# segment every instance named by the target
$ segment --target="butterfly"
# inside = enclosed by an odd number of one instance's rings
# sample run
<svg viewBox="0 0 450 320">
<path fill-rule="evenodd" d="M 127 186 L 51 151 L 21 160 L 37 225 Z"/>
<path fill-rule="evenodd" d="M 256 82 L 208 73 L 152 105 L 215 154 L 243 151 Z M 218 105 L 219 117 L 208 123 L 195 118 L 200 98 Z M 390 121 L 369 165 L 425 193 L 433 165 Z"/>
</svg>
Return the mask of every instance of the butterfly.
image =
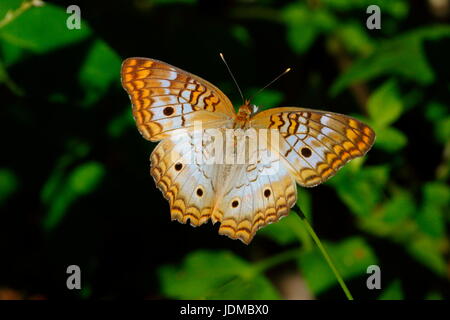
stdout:
<svg viewBox="0 0 450 320">
<path fill-rule="evenodd" d="M 158 60 L 146 58 L 128 58 L 123 62 L 121 70 L 121 81 L 132 102 L 132 111 L 138 130 L 145 139 L 155 142 L 160 141 L 150 156 L 151 166 L 150 172 L 157 186 L 169 202 L 171 219 L 198 227 L 210 220 L 214 223 L 220 222 L 219 234 L 250 244 L 258 229 L 287 215 L 296 201 L 298 184 L 303 187 L 313 187 L 326 181 L 351 159 L 365 155 L 374 143 L 375 133 L 369 126 L 351 117 L 335 113 L 295 107 L 280 107 L 257 112 L 257 108 L 247 100 L 236 112 L 228 97 L 219 89 L 204 79 Z M 186 160 L 186 155 L 199 146 L 205 147 L 203 140 L 195 140 L 195 134 L 209 129 L 218 131 L 251 129 L 258 133 L 269 130 L 278 134 L 272 144 L 273 134 L 263 149 L 278 156 L 272 161 L 263 162 L 259 157 L 255 163 L 201 163 Z M 264 171 L 276 167 L 269 175 Z"/>
</svg>

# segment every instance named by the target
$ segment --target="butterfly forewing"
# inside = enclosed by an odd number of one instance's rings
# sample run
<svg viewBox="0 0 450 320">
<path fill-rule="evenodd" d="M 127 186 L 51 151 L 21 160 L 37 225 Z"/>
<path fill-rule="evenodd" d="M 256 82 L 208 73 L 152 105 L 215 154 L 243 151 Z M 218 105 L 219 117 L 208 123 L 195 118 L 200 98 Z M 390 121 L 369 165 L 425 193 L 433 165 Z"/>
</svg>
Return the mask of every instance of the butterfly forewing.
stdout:
<svg viewBox="0 0 450 320">
<path fill-rule="evenodd" d="M 281 135 L 280 143 L 275 149 L 286 162 L 298 183 L 303 186 L 311 187 L 324 182 L 331 177 L 346 163 L 354 158 L 362 156 L 370 149 L 373 144 L 375 137 L 374 131 L 368 126 L 358 120 L 344 115 L 322 111 L 291 107 L 283 107 L 264 111 L 255 115 L 251 121 L 253 127 L 260 128 L 278 129 Z"/>
</svg>

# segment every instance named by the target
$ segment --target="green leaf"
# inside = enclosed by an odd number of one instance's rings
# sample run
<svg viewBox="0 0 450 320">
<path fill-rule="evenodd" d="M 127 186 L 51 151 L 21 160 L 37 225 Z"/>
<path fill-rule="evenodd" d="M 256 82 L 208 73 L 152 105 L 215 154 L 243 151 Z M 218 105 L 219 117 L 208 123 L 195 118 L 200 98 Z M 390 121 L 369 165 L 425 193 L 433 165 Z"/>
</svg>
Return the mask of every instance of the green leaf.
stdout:
<svg viewBox="0 0 450 320">
<path fill-rule="evenodd" d="M 301 242 L 304 246 L 306 250 L 310 250 L 313 246 L 312 241 L 307 231 L 304 227 L 299 218 L 295 212 L 291 211 L 287 217 L 282 218 L 279 222 L 271 224 L 265 227 L 257 233 L 270 238 L 280 245 L 286 245 Z"/>
<path fill-rule="evenodd" d="M 397 18 L 402 18 L 406 16 L 408 12 L 408 2 L 403 0 L 392 0 L 388 1 L 380 0 L 359 0 L 355 1 L 341 0 L 321 0 L 322 5 L 326 6 L 335 10 L 344 11 L 348 11 L 354 9 L 365 10 L 368 6 L 372 5 L 376 5 L 380 7 L 382 14 L 386 13 L 391 15 Z"/>
<path fill-rule="evenodd" d="M 283 18 L 286 23 L 287 27 L 287 40 L 289 44 L 293 51 L 300 54 L 306 51 L 311 45 L 317 36 L 319 31 L 317 27 L 311 20 L 307 7 L 303 5 L 296 5 L 287 6 L 283 11 Z"/>
<path fill-rule="evenodd" d="M 110 85 L 119 79 L 121 62 L 120 58 L 103 40 L 96 40 L 91 47 L 83 65 L 80 70 L 79 76 L 79 80 L 82 86 L 85 90 L 85 96 L 82 103 L 84 105 L 90 105 L 98 101 L 107 91 Z"/>
<path fill-rule="evenodd" d="M 53 171 L 48 178 L 43 187 L 41 191 L 41 201 L 45 204 L 49 204 L 60 191 L 65 183 L 65 172 L 67 168 L 71 165 L 77 160 L 85 156 L 89 151 L 89 146 L 81 141 L 75 140 L 69 140 L 66 146 L 67 152 L 62 155 L 58 160 L 54 167 Z"/>
<path fill-rule="evenodd" d="M 90 28 L 82 22 L 80 30 L 69 30 L 66 26 L 66 21 L 69 16 L 61 7 L 47 3 L 41 7 L 33 7 L 27 10 L 10 23 L 0 29 L 0 41 L 4 41 L 11 45 L 36 53 L 41 54 L 57 49 L 82 40 L 91 34 Z M 13 10 L 17 9 L 22 1 L 12 1 L 8 9 L 3 8 L 0 12 L 4 12 L 9 9 Z M 18 61 L 17 56 L 13 58 L 9 58 L 10 62 Z"/>
<path fill-rule="evenodd" d="M 75 199 L 75 195 L 69 192 L 68 189 L 62 189 L 54 199 L 51 204 L 47 213 L 43 220 L 43 227 L 46 232 L 50 231 L 56 227 L 60 222 L 63 218 L 67 210 L 70 205 Z"/>
<path fill-rule="evenodd" d="M 441 251 L 441 246 L 439 242 L 429 237 L 421 235 L 411 238 L 410 242 L 406 243 L 406 247 L 409 253 L 418 261 L 432 270 L 432 271 L 441 276 L 446 276 L 447 272 L 447 263 L 443 253 Z"/>
<path fill-rule="evenodd" d="M 259 93 L 252 99 L 252 103 L 259 107 L 261 111 L 262 110 L 263 110 L 277 106 L 280 104 L 284 97 L 284 95 L 280 92 L 275 90 L 265 89 L 265 90 Z M 251 90 L 251 95 L 255 94 L 258 90 Z"/>
<path fill-rule="evenodd" d="M 444 208 L 448 206 L 450 201 L 450 189 L 448 185 L 444 183 L 438 182 L 431 182 L 426 184 L 423 188 L 424 202 L 431 205 Z"/>
<path fill-rule="evenodd" d="M 320 33 L 328 30 L 332 30 L 335 26 L 336 22 L 333 15 L 326 10 L 321 8 L 312 10 L 308 6 L 298 3 L 297 3 L 286 6 L 282 11 L 282 18 L 287 27 L 287 40 L 293 51 L 299 54 L 304 53 L 309 48 Z"/>
<path fill-rule="evenodd" d="M 344 280 L 353 278 L 360 275 L 366 274 L 368 265 L 377 264 L 377 259 L 372 250 L 362 238 L 357 237 L 353 237 L 336 244 L 329 243 L 324 245 L 334 263 L 342 276 Z M 338 284 L 337 280 L 318 249 L 303 253 L 298 260 L 302 275 L 305 277 L 309 287 L 314 294 L 321 294 L 329 288 Z"/>
<path fill-rule="evenodd" d="M 450 139 L 450 116 L 448 116 L 436 122 L 435 133 L 436 137 L 442 142 L 440 143 L 447 143 Z"/>
<path fill-rule="evenodd" d="M 428 103 L 425 110 L 425 114 L 428 120 L 435 122 L 438 121 L 447 116 L 448 112 L 448 107 L 440 103 L 433 101 L 429 103 Z"/>
<path fill-rule="evenodd" d="M 441 38 L 450 36 L 450 27 L 446 26 L 433 26 L 412 30 L 407 33 L 385 41 L 368 57 L 364 57 L 357 61 L 343 74 L 336 80 L 331 89 L 331 94 L 336 95 L 349 85 L 364 81 L 368 81 L 383 75 L 396 75 L 404 77 L 423 85 L 429 84 L 433 82 L 435 77 L 434 73 L 428 62 L 424 51 L 423 44 L 424 40 L 436 40 Z"/>
<path fill-rule="evenodd" d="M 297 242 L 303 237 L 299 235 L 304 232 L 303 227 L 299 219 L 294 212 L 290 212 L 288 216 L 282 218 L 279 222 L 271 224 L 261 229 L 257 234 L 270 238 L 280 245 L 285 245 Z"/>
<path fill-rule="evenodd" d="M 351 53 L 363 55 L 367 55 L 373 52 L 375 45 L 374 41 L 369 35 L 365 26 L 358 21 L 351 21 L 353 22 L 343 24 L 338 26 L 336 33 L 341 41 L 342 41 L 347 51 Z"/>
<path fill-rule="evenodd" d="M 158 271 L 161 284 L 161 291 L 168 297 L 178 299 L 279 299 L 279 295 L 270 282 L 262 275 L 258 274 L 248 262 L 228 251 L 214 251 L 198 250 L 200 251 L 191 252 L 184 261 L 181 266 L 177 267 L 169 265 L 162 266 Z"/>
<path fill-rule="evenodd" d="M 103 165 L 97 162 L 92 161 L 79 166 L 73 170 L 69 177 L 67 181 L 68 185 L 72 192 L 79 195 L 87 194 L 91 192 L 96 188 L 102 178 L 104 174 L 104 169 Z"/>
<path fill-rule="evenodd" d="M 0 21 L 3 21 L 4 18 L 6 18 L 6 16 L 10 14 L 14 11 L 17 11 L 21 6 L 24 1 L 25 0 L 8 0 L 8 2 L 6 6 L 6 1 L 2 1 L 1 5 L 0 6 Z"/>
<path fill-rule="evenodd" d="M 429 292 L 425 298 L 425 300 L 444 300 L 443 296 L 438 292 L 430 292 L 430 294 Z"/>
<path fill-rule="evenodd" d="M 375 143 L 375 147 L 389 152 L 393 152 L 397 151 L 401 149 L 407 145 L 408 139 L 406 135 L 401 131 L 393 127 L 387 127 L 376 131 L 377 136 Z"/>
<path fill-rule="evenodd" d="M 64 175 L 63 167 L 64 165 L 65 167 L 67 163 L 66 160 L 63 166 L 62 166 L 57 166 L 49 177 L 44 185 L 41 190 L 41 201 L 46 204 L 50 203 L 51 200 L 60 192 L 60 188 L 63 183 Z M 67 158 L 63 156 L 64 160 Z"/>
<path fill-rule="evenodd" d="M 235 38 L 241 43 L 246 46 L 249 46 L 251 43 L 251 36 L 248 30 L 244 26 L 240 25 L 236 25 L 231 28 L 231 32 L 234 37 Z"/>
<path fill-rule="evenodd" d="M 311 46 L 318 35 L 319 34 L 316 27 L 312 25 L 308 24 L 292 26 L 288 29 L 287 36 L 287 40 L 292 50 L 298 54 L 301 54 L 307 51 Z"/>
<path fill-rule="evenodd" d="M 386 82 L 373 93 L 368 100 L 367 107 L 368 112 L 372 121 L 376 127 L 381 128 L 391 124 L 397 120 L 400 116 L 403 110 L 403 105 L 400 97 L 398 91 L 397 86 L 395 81 L 390 80 Z"/>
<path fill-rule="evenodd" d="M 7 67 L 19 61 L 23 56 L 25 52 L 23 49 L 8 42 L 4 41 L 0 41 L 0 52 L 4 66 Z"/>
<path fill-rule="evenodd" d="M 383 221 L 391 225 L 400 223 L 413 216 L 416 210 L 416 206 L 414 201 L 409 193 L 405 191 L 399 191 L 393 195 L 393 197 L 386 202 L 382 210 L 383 217 Z"/>
<path fill-rule="evenodd" d="M 118 137 L 123 134 L 126 129 L 130 128 L 135 126 L 135 121 L 134 121 L 130 107 L 126 107 L 125 109 L 124 107 L 124 112 L 120 115 L 112 119 L 109 124 L 107 130 L 110 136 L 114 137 Z"/>
<path fill-rule="evenodd" d="M 104 175 L 104 169 L 103 165 L 97 162 L 92 161 L 83 164 L 77 167 L 70 173 L 68 177 L 64 179 L 64 183 L 60 184 L 58 189 L 51 199 L 48 212 L 43 221 L 43 226 L 46 231 L 49 231 L 57 226 L 63 218 L 69 206 L 80 196 L 90 193 L 97 187 Z M 58 181 L 62 180 L 61 175 L 60 174 Z"/>
<path fill-rule="evenodd" d="M 443 143 L 447 143 L 450 139 L 450 119 L 449 110 L 448 106 L 433 101 L 428 104 L 426 108 L 426 115 L 427 119 L 433 122 L 434 126 L 434 132 L 436 137 Z"/>
<path fill-rule="evenodd" d="M 344 168 L 332 179 L 328 183 L 335 188 L 340 198 L 349 208 L 353 213 L 361 217 L 370 215 L 375 207 L 379 202 L 383 188 L 388 178 L 388 174 L 389 170 L 387 166 L 381 166 L 365 167 L 364 169 L 357 171 L 353 171 L 348 166 Z M 364 202 L 360 200 L 364 198 Z"/>
<path fill-rule="evenodd" d="M 378 299 L 381 300 L 403 300 L 404 296 L 400 280 L 396 279 L 382 292 Z"/>
<path fill-rule="evenodd" d="M 0 168 L 0 205 L 4 203 L 6 199 L 10 197 L 17 189 L 18 185 L 18 180 L 15 174 L 11 170 L 3 168 Z"/>
<path fill-rule="evenodd" d="M 421 209 L 416 219 L 417 222 L 421 230 L 432 237 L 437 238 L 443 238 L 445 235 L 445 220 L 443 214 L 441 210 L 435 206 L 431 204 L 425 204 Z"/>
<path fill-rule="evenodd" d="M 445 184 L 438 182 L 432 182 L 426 184 L 423 188 L 423 204 L 419 213 L 416 219 L 421 230 L 432 237 L 437 238 L 441 238 L 445 237 L 445 212 L 449 212 L 450 207 L 450 188 Z"/>
<path fill-rule="evenodd" d="M 92 287 L 90 285 L 86 285 L 86 284 L 81 288 L 80 293 L 80 295 L 82 299 L 89 299 L 92 295 Z"/>
</svg>

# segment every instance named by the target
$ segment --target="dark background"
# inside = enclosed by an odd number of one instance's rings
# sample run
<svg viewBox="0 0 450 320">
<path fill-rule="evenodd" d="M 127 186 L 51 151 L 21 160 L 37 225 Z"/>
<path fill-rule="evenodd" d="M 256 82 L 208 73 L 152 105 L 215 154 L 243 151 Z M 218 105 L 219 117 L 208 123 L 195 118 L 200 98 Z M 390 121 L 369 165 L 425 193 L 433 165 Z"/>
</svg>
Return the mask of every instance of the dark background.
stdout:
<svg viewBox="0 0 450 320">
<path fill-rule="evenodd" d="M 249 246 L 217 234 L 218 225 L 207 224 L 198 228 L 171 222 L 168 206 L 149 175 L 149 156 L 155 144 L 144 140 L 133 125 L 129 99 L 120 85 L 120 63 L 129 56 L 157 58 L 200 76 L 220 87 L 237 106 L 241 100 L 218 54 L 223 52 L 247 97 L 288 67 L 294 69 L 257 97 L 254 103 L 269 107 L 292 105 L 326 110 L 357 116 L 371 125 L 377 133 L 377 143 L 362 161 L 354 161 L 327 183 L 312 189 L 299 189 L 299 205 L 305 211 L 356 299 L 445 299 L 449 297 L 449 243 L 448 234 L 450 189 L 448 184 L 450 151 L 449 75 L 450 37 L 448 1 L 438 8 L 433 1 L 197 1 L 142 0 L 136 1 L 48 1 L 45 6 L 27 8 L 5 26 L 0 22 L 0 133 L 2 144 L 0 168 L 0 298 L 140 299 L 183 298 L 277 299 L 290 298 L 345 299 L 344 294 L 295 214 L 259 232 Z M 66 289 L 66 268 L 73 263 L 82 269 L 82 291 Z M 81 8 L 82 30 L 66 29 L 67 7 L 75 2 Z M 382 290 L 368 290 L 366 267 L 372 263 L 381 266 Z M 377 3 L 381 9 L 381 30 L 366 29 L 366 7 Z M 17 14 L 22 1 L 10 1 L 0 3 L 0 21 L 10 9 Z"/>
</svg>

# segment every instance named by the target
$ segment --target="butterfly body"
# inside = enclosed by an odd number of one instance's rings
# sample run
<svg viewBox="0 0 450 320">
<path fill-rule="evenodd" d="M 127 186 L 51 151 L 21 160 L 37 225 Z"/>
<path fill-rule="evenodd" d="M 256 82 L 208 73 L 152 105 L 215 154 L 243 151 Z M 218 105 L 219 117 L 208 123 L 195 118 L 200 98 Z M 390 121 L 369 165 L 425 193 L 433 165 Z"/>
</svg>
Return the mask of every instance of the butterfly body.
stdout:
<svg viewBox="0 0 450 320">
<path fill-rule="evenodd" d="M 250 101 L 247 100 L 242 106 L 240 106 L 236 115 L 235 121 L 234 128 L 240 128 L 244 129 L 249 127 L 249 123 L 252 115 L 254 113 L 254 109 L 252 105 L 250 105 Z"/>
<path fill-rule="evenodd" d="M 296 184 L 307 187 L 318 185 L 331 177 L 346 163 L 356 157 L 363 156 L 373 144 L 375 135 L 372 129 L 354 118 L 334 113 L 294 107 L 273 108 L 258 113 L 248 100 L 235 112 L 231 102 L 218 88 L 199 77 L 160 61 L 146 58 L 129 58 L 122 64 L 122 84 L 130 96 L 133 106 L 133 113 L 138 129 L 147 140 L 160 142 L 151 154 L 151 173 L 157 186 L 169 202 L 172 220 L 197 226 L 209 221 L 220 223 L 219 233 L 249 244 L 258 229 L 287 215 L 296 200 Z"/>
</svg>

